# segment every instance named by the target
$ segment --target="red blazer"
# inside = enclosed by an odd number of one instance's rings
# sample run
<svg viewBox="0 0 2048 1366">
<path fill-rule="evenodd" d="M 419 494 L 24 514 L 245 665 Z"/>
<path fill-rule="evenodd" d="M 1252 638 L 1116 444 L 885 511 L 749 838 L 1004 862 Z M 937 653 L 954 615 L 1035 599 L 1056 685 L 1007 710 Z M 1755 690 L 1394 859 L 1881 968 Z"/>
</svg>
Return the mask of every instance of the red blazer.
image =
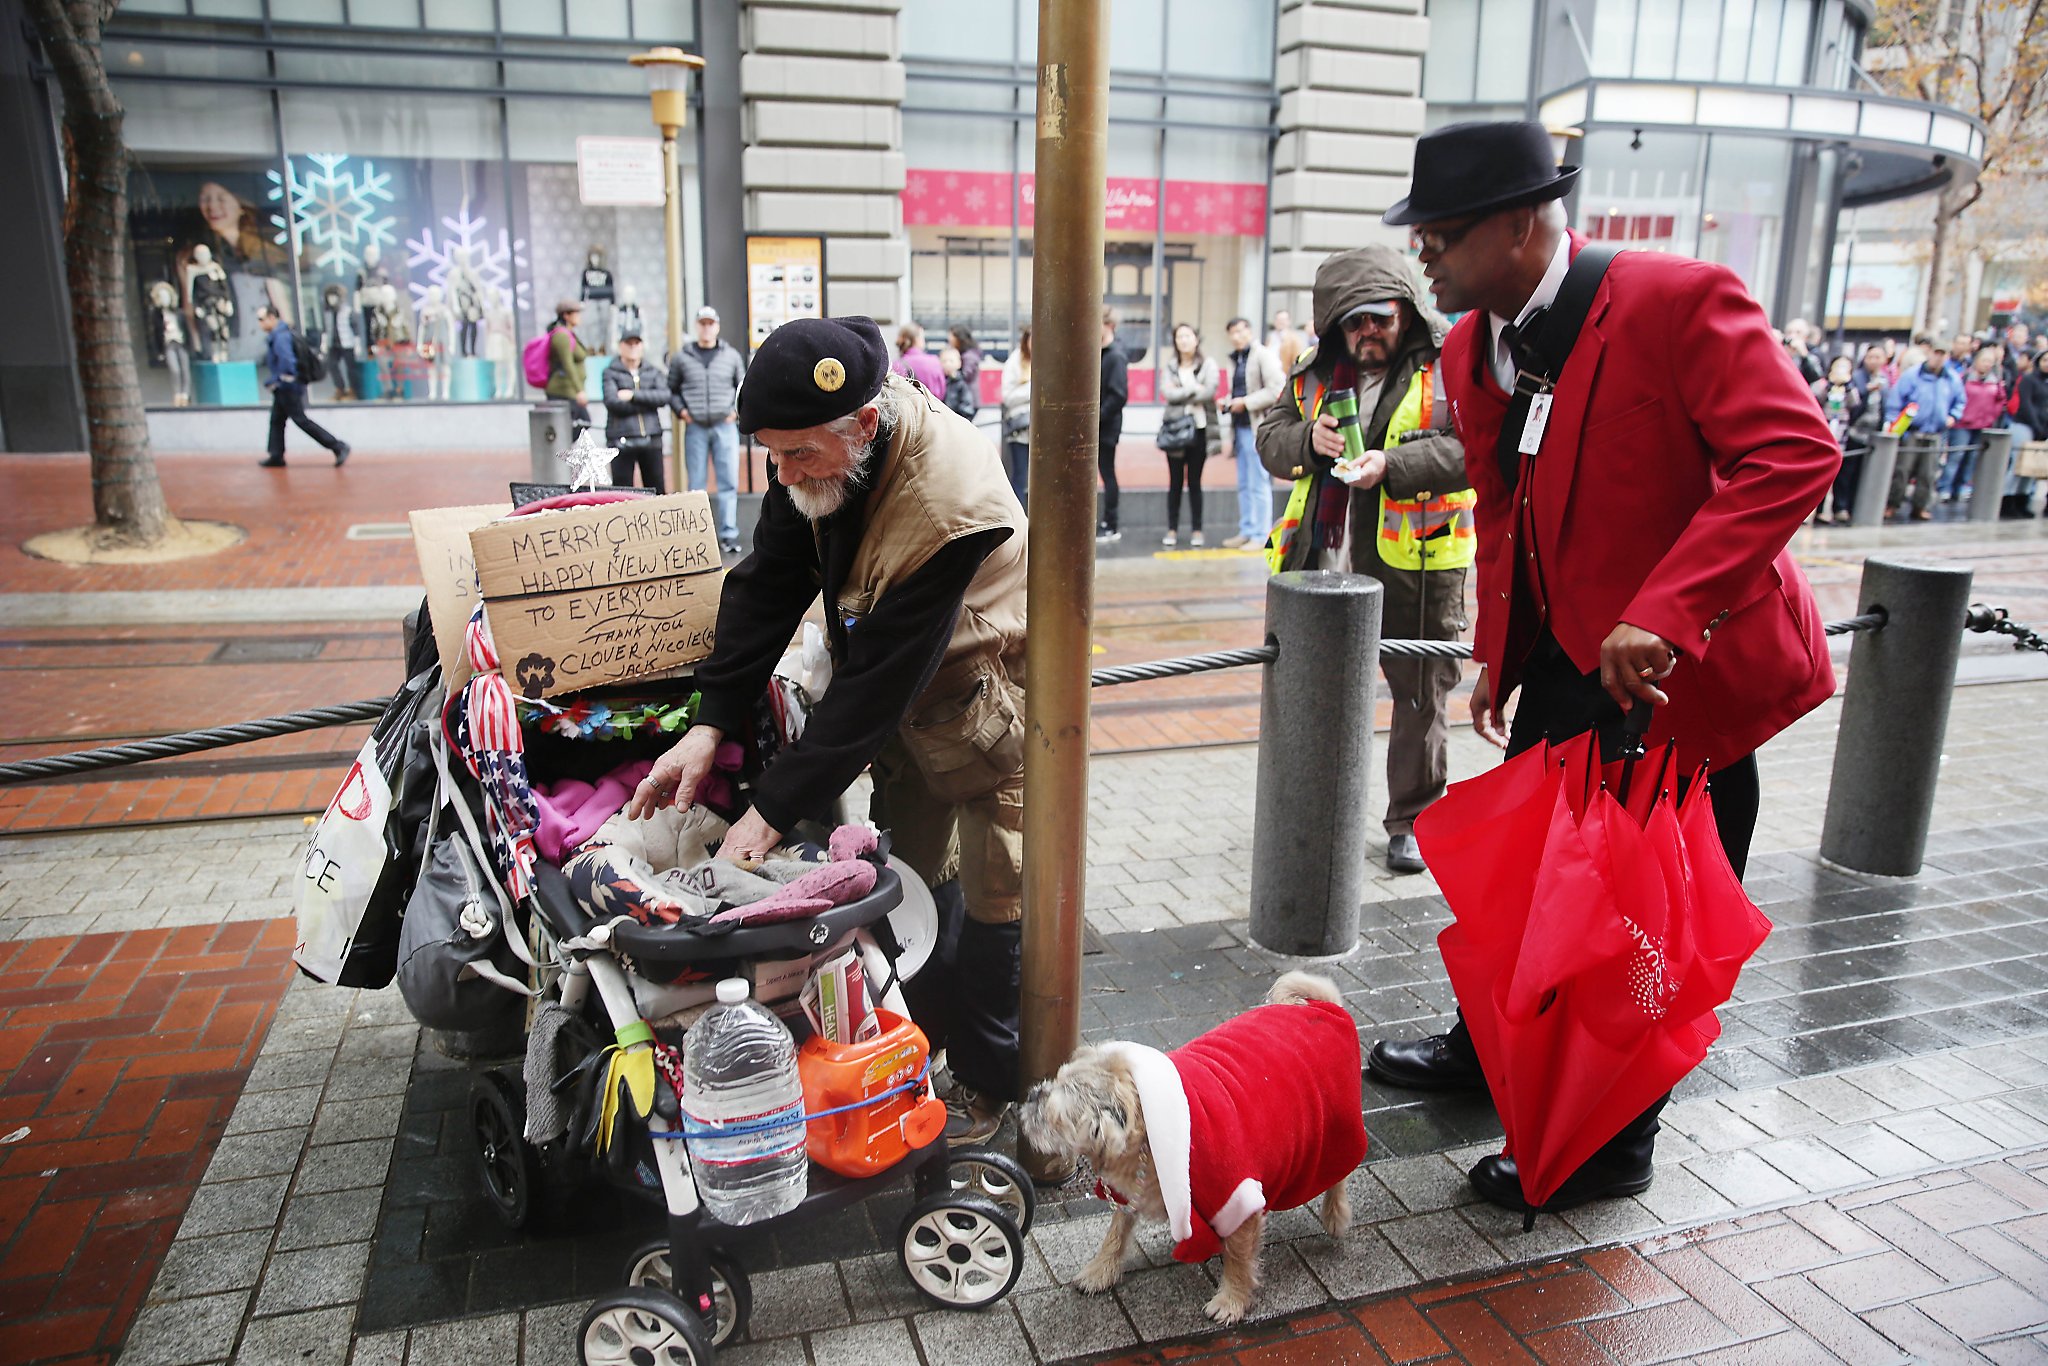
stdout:
<svg viewBox="0 0 2048 1366">
<path fill-rule="evenodd" d="M 1466 314 L 1445 339 L 1441 367 L 1478 505 L 1476 658 L 1488 667 L 1497 700 L 1517 686 L 1527 653 L 1544 623 L 1580 670 L 1597 671 L 1601 641 L 1622 621 L 1659 634 L 1681 652 L 1650 734 L 1652 744 L 1676 736 L 1682 763 L 1720 768 L 1739 759 L 1833 694 L 1834 677 L 1811 588 L 1785 548 L 1839 471 L 1841 457 L 1812 394 L 1773 341 L 1765 315 L 1734 273 L 1718 265 L 1661 253 L 1629 250 L 1612 261 L 1561 376 L 1539 455 L 1523 457 L 1519 496 L 1502 482 L 1495 443 L 1509 403 L 1486 362 L 1492 339 L 1483 310 Z M 1516 556 L 1527 571 L 1516 585 Z"/>
</svg>

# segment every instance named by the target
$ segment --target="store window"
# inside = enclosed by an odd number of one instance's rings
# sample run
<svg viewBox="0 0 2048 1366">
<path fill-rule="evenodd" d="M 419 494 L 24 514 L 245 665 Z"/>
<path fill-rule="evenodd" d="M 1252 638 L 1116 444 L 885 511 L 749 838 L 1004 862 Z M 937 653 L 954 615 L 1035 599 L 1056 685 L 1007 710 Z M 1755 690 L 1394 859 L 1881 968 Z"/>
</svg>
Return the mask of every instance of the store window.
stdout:
<svg viewBox="0 0 2048 1366">
<path fill-rule="evenodd" d="M 1645 132 L 1638 137 L 1629 131 L 1599 130 L 1585 137 L 1576 226 L 1592 238 L 1633 248 L 1694 255 L 1699 251 L 1701 160 L 1706 139 L 1699 134 Z"/>
<path fill-rule="evenodd" d="M 292 314 L 291 263 L 270 219 L 267 191 L 277 166 L 271 96 L 258 90 L 119 81 L 115 88 L 128 111 L 128 141 L 136 165 L 129 178 L 129 226 L 133 259 L 131 323 L 144 402 L 159 404 L 197 401 L 201 397 L 199 363 L 232 365 L 232 395 L 253 402 L 258 396 L 252 364 L 262 353 L 264 336 L 256 322 L 256 311 L 267 303 Z M 227 371 L 206 371 L 206 378 L 217 379 Z M 217 400 L 229 390 L 208 391 Z"/>
<path fill-rule="evenodd" d="M 1234 316 L 1261 317 L 1263 309 L 1267 199 L 1265 179 L 1267 144 L 1262 136 L 1201 130 L 1169 130 L 1165 148 L 1164 317 L 1168 326 L 1192 322 L 1210 353 L 1221 354 L 1226 323 Z"/>
<path fill-rule="evenodd" d="M 1715 134 L 1707 151 L 1698 257 L 1723 264 L 1738 272 L 1755 296 L 1768 300 L 1777 294 L 1777 270 L 1781 250 L 1792 144 L 1781 139 Z"/>
</svg>

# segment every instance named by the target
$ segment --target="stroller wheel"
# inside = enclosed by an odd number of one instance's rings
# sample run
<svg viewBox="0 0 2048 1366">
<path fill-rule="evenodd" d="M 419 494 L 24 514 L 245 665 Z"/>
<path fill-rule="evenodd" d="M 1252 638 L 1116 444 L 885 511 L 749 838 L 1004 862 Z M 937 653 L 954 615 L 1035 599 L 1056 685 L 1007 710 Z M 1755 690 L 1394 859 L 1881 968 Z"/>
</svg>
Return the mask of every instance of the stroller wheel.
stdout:
<svg viewBox="0 0 2048 1366">
<path fill-rule="evenodd" d="M 917 1290 L 933 1303 L 946 1308 L 979 1308 L 1003 1298 L 1018 1281 L 1024 1265 L 1023 1238 L 1007 1212 L 991 1201 L 975 1195 L 943 1193 L 919 1201 L 905 1217 L 899 1231 L 899 1262 Z"/>
<path fill-rule="evenodd" d="M 512 1229 L 524 1228 L 533 1218 L 538 1174 L 534 1151 L 524 1138 L 524 1106 L 514 1087 L 503 1075 L 492 1069 L 478 1075 L 472 1085 L 470 1099 L 471 1132 L 484 1192 L 501 1219 Z"/>
<path fill-rule="evenodd" d="M 1033 1182 L 1014 1159 L 998 1150 L 977 1147 L 953 1150 L 946 1173 L 953 1193 L 979 1196 L 989 1200 L 1007 1212 L 1020 1234 L 1029 1234 L 1035 1216 L 1036 1196 Z"/>
<path fill-rule="evenodd" d="M 581 1366 L 711 1366 L 715 1351 L 707 1329 L 699 1317 L 668 1292 L 652 1287 L 640 1287 L 611 1293 L 597 1301 L 585 1315 L 579 1336 Z"/>
<path fill-rule="evenodd" d="M 751 1288 L 741 1263 L 723 1251 L 713 1248 L 707 1255 L 711 1273 L 714 1313 L 712 1344 L 721 1347 L 745 1329 L 751 1313 Z M 652 1286 L 674 1293 L 670 1244 L 663 1240 L 646 1245 L 631 1259 L 625 1279 L 629 1287 Z"/>
</svg>

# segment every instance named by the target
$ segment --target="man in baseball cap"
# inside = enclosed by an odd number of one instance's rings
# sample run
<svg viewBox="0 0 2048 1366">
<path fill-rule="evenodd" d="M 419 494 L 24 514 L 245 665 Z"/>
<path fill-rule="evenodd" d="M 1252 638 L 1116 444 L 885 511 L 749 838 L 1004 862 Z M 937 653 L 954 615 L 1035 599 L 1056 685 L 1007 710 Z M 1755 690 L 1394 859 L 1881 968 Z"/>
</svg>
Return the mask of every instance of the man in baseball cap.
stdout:
<svg viewBox="0 0 2048 1366">
<path fill-rule="evenodd" d="M 752 807 L 729 829 L 721 856 L 758 859 L 802 818 L 823 818 L 864 768 L 872 770 L 872 818 L 892 835 L 892 851 L 930 887 L 941 920 L 936 958 L 903 989 L 934 1050 L 946 1048 L 954 1081 L 949 1132 L 956 1141 L 985 1141 L 1018 1091 L 1026 521 L 990 440 L 928 393 L 890 371 L 889 349 L 871 318 L 795 319 L 772 331 L 755 354 L 737 401 L 738 428 L 771 451 L 775 476 L 764 498 L 751 553 L 725 577 L 714 652 L 695 674 L 702 700 L 697 723 L 655 766 L 626 809 L 637 817 L 694 792 L 724 737 L 740 732 L 798 624 L 822 592 L 835 675 L 796 742 L 779 752 L 754 785 Z"/>
</svg>

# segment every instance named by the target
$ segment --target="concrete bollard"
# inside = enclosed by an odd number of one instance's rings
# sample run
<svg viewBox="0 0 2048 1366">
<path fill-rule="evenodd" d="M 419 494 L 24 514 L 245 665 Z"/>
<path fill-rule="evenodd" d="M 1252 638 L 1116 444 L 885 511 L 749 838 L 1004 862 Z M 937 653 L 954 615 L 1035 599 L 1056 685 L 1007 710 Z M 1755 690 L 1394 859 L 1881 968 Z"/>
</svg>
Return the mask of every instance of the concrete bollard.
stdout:
<svg viewBox="0 0 2048 1366">
<path fill-rule="evenodd" d="M 532 404 L 529 411 L 530 477 L 534 483 L 558 484 L 568 482 L 569 474 L 562 454 L 568 449 L 572 415 L 567 401 L 547 400 Z"/>
<path fill-rule="evenodd" d="M 1269 581 L 1266 608 L 1267 641 L 1278 646 L 1278 660 L 1263 669 L 1250 914 L 1252 940 L 1270 951 L 1301 957 L 1347 953 L 1356 942 L 1365 883 L 1374 703 L 1384 589 L 1370 576 L 1316 571 L 1280 573 Z"/>
<path fill-rule="evenodd" d="M 1972 477 L 1972 493 L 1969 519 L 1973 522 L 1996 522 L 1999 518 L 2010 462 L 2012 432 L 2008 429 L 1991 429 L 1980 432 L 1980 444 Z"/>
<path fill-rule="evenodd" d="M 1916 875 L 1923 861 L 1973 574 L 1969 566 L 1870 559 L 1864 565 L 1857 614 L 1882 607 L 1888 615 L 1883 629 L 1856 633 L 1852 647 L 1820 849 L 1823 859 L 1852 870 L 1891 876 Z"/>
<path fill-rule="evenodd" d="M 1889 498 L 1891 482 L 1898 457 L 1901 437 L 1889 432 L 1880 432 L 1874 435 L 1865 456 L 1854 497 L 1851 525 L 1861 527 L 1879 526 L 1883 524 Z"/>
</svg>

